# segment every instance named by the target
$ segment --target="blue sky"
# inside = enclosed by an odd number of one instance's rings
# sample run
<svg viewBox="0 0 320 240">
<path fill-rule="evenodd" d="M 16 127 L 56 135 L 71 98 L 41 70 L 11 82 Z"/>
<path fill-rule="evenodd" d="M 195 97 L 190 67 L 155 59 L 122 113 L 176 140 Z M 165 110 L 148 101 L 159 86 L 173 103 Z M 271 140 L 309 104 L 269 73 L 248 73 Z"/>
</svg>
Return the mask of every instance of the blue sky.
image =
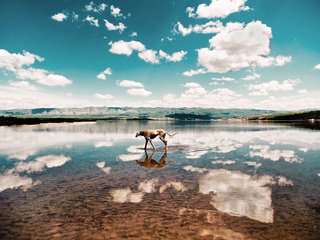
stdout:
<svg viewBox="0 0 320 240">
<path fill-rule="evenodd" d="M 46 107 L 120 106 L 149 107 L 193 107 L 282 109 L 286 110 L 320 108 L 320 52 L 318 24 L 320 20 L 320 2 L 316 0 L 270 0 L 266 1 L 242 0 L 209 0 L 205 1 L 139 0 L 92 1 L 70 0 L 44 1 L 38 0 L 0 0 L 0 23 L 2 31 L 0 39 L 0 109 Z"/>
</svg>

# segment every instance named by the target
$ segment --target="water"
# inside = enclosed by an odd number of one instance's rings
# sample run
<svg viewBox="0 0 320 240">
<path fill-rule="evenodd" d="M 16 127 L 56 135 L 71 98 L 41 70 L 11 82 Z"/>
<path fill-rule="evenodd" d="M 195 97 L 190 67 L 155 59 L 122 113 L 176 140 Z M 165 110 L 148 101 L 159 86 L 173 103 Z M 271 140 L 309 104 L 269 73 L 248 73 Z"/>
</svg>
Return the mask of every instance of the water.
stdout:
<svg viewBox="0 0 320 240">
<path fill-rule="evenodd" d="M 320 131 L 281 124 L 258 124 L 217 122 L 213 123 L 183 123 L 148 121 L 118 121 L 109 122 L 62 124 L 43 124 L 31 126 L 9 127 L 0 127 L 0 239 L 53 239 L 255 239 L 320 239 Z M 150 148 L 147 155 L 143 152 L 144 139 L 134 137 L 137 131 L 150 128 L 163 128 L 170 132 L 179 132 L 173 138 L 167 137 L 169 147 L 166 155 L 161 141 L 155 140 L 157 150 L 153 155 Z"/>
</svg>

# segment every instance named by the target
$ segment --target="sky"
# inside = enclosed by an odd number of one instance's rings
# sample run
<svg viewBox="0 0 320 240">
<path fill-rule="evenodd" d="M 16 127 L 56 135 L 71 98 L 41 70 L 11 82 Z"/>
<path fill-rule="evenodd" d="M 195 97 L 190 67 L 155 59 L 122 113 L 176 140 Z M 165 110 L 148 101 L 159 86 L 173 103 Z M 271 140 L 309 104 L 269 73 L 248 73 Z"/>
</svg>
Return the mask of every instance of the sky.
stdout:
<svg viewBox="0 0 320 240">
<path fill-rule="evenodd" d="M 231 108 L 286 110 L 296 110 L 320 108 L 320 1 L 316 0 L 197 0 L 107 0 L 103 1 L 65 0 L 46 1 L 40 0 L 0 0 L 0 109 L 14 109 L 48 107 L 79 107 L 98 106 Z"/>
</svg>

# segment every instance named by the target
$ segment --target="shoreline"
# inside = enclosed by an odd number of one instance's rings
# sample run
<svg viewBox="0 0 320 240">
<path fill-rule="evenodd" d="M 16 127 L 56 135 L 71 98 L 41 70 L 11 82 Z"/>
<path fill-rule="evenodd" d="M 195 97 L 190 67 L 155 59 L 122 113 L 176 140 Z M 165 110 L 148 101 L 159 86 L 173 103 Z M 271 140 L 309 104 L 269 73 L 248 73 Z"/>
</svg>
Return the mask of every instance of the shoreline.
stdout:
<svg viewBox="0 0 320 240">
<path fill-rule="evenodd" d="M 141 118 L 127 118 L 129 119 L 113 117 L 115 118 L 79 118 L 57 117 L 33 117 L 25 116 L 27 117 L 5 116 L 0 116 L 0 126 L 4 126 L 35 125 L 45 123 L 66 123 L 87 122 L 110 121 L 157 121 L 180 122 L 215 122 L 219 121 L 232 122 L 249 122 L 272 123 L 295 123 L 320 124 L 320 119 L 290 119 L 286 120 L 282 119 L 281 120 L 263 119 L 238 118 L 212 119 L 206 119 L 208 120 L 200 119 L 185 119 L 163 118 L 147 118 L 149 119 Z"/>
</svg>

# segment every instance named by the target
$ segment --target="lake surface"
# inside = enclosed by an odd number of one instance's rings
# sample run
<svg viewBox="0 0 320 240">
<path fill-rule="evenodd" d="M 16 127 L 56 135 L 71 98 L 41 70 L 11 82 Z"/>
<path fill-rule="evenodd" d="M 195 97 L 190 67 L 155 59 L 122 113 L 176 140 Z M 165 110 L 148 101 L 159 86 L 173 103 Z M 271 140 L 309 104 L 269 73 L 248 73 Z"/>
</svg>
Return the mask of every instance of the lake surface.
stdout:
<svg viewBox="0 0 320 240">
<path fill-rule="evenodd" d="M 32 126 L 0 127 L 0 239 L 201 239 L 319 239 L 320 233 L 320 131 L 282 124 L 236 123 L 217 122 L 205 123 L 192 122 L 188 123 L 145 121 L 120 121 L 112 122 L 103 121 L 95 123 L 42 124 Z M 173 138 L 167 136 L 169 148 L 165 155 L 162 141 L 154 140 L 157 150 L 153 155 L 150 148 L 147 154 L 143 151 L 144 139 L 134 137 L 137 130 L 164 128 L 170 133 L 179 132 Z"/>
</svg>

